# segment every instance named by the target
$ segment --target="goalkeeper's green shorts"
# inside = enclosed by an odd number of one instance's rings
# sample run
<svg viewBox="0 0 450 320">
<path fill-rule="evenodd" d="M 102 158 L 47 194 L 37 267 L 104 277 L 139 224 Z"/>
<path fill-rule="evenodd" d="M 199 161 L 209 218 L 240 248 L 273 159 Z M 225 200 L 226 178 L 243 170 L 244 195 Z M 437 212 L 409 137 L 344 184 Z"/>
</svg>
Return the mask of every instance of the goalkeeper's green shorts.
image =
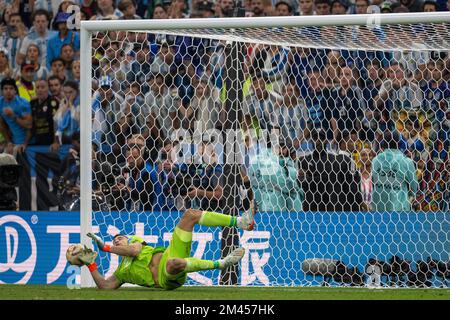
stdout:
<svg viewBox="0 0 450 320">
<path fill-rule="evenodd" d="M 166 266 L 168 258 L 186 258 L 190 257 L 190 254 L 192 241 L 186 242 L 181 240 L 178 234 L 177 235 L 177 230 L 183 231 L 176 228 L 173 233 L 172 238 L 168 247 L 163 254 L 160 261 L 158 268 L 158 282 L 160 287 L 167 290 L 172 290 L 177 288 L 181 286 L 185 283 L 187 276 L 187 272 L 182 272 L 176 275 L 169 275 L 166 271 Z"/>
</svg>

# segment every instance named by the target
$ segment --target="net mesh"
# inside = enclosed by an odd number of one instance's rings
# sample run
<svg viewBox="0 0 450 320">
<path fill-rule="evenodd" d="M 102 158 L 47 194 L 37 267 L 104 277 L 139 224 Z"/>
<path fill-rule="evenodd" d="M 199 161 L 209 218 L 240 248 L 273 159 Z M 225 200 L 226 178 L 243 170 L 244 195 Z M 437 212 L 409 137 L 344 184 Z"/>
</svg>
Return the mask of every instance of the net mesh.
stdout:
<svg viewBox="0 0 450 320">
<path fill-rule="evenodd" d="M 449 277 L 450 228 L 448 210 L 449 203 L 450 51 L 448 24 L 430 24 L 375 27 L 325 27 L 232 29 L 162 30 L 151 32 L 94 32 L 92 38 L 92 57 L 93 229 L 109 243 L 116 233 L 141 235 L 149 245 L 167 246 L 172 232 L 185 209 L 192 208 L 238 215 L 253 198 L 257 205 L 256 230 L 243 232 L 232 229 L 196 227 L 191 255 L 203 259 L 218 259 L 240 244 L 248 249 L 240 268 L 189 274 L 187 284 L 215 285 L 237 283 L 241 285 L 329 285 L 442 286 Z M 101 253 L 100 269 L 109 277 L 119 264 L 118 256 Z"/>
</svg>

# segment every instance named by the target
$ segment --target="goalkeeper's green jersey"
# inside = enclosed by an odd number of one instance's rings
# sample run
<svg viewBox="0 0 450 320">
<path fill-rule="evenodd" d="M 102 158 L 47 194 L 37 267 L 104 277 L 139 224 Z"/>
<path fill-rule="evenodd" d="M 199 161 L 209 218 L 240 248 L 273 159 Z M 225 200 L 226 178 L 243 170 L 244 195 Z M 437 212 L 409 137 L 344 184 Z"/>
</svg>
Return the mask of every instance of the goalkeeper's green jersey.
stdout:
<svg viewBox="0 0 450 320">
<path fill-rule="evenodd" d="M 122 260 L 117 269 L 114 273 L 114 276 L 122 283 L 129 283 L 149 287 L 153 287 L 155 284 L 152 273 L 151 272 L 149 266 L 152 259 L 153 255 L 160 252 L 164 252 L 165 248 L 161 247 L 154 247 L 143 245 L 142 249 L 140 253 L 137 257 L 122 257 Z M 141 243 L 145 241 L 137 236 L 130 236 L 128 242 L 130 244 L 138 242 Z"/>
</svg>

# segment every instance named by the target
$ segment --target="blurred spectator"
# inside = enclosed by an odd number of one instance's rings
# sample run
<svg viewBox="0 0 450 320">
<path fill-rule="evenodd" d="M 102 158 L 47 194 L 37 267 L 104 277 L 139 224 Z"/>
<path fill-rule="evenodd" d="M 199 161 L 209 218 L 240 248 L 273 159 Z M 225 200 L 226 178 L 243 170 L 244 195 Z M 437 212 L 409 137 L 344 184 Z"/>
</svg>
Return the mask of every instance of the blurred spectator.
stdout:
<svg viewBox="0 0 450 320">
<path fill-rule="evenodd" d="M 120 10 L 115 7 L 115 1 L 113 0 L 98 0 L 97 3 L 97 7 L 98 7 L 96 15 L 92 16 L 90 20 L 102 20 L 104 19 L 112 16 L 116 18 L 119 18 L 123 16 L 123 14 Z"/>
<path fill-rule="evenodd" d="M 4 48 L 0 48 L 0 80 L 3 80 L 4 78 L 8 78 L 12 77 L 13 73 L 13 71 L 10 66 L 9 59 L 9 57 L 6 49 Z"/>
<path fill-rule="evenodd" d="M 216 16 L 219 17 L 232 17 L 234 16 L 235 2 L 234 0 L 217 0 L 216 5 Z"/>
<path fill-rule="evenodd" d="M 53 75 L 48 78 L 48 85 L 50 93 L 52 96 L 53 97 L 59 101 L 63 98 L 62 86 L 62 82 L 60 78 L 55 75 Z"/>
<path fill-rule="evenodd" d="M 54 76 L 58 77 L 61 81 L 63 84 L 67 78 L 66 71 L 64 64 L 64 61 L 60 58 L 58 57 L 53 60 L 51 64 L 51 72 L 52 76 Z"/>
<path fill-rule="evenodd" d="M 393 6 L 391 1 L 385 1 L 383 2 L 382 2 L 380 7 L 381 13 L 393 13 Z"/>
<path fill-rule="evenodd" d="M 314 8 L 314 1 L 312 0 L 298 0 L 299 7 L 298 15 L 305 16 L 310 15 L 314 15 L 316 14 Z"/>
<path fill-rule="evenodd" d="M 358 135 L 359 134 L 355 131 L 342 130 L 344 131 L 339 132 L 338 138 L 337 140 L 339 145 L 338 148 L 338 153 L 345 156 L 350 159 L 351 169 L 353 173 L 357 169 L 355 161 L 355 154 L 357 151 Z"/>
<path fill-rule="evenodd" d="M 80 82 L 80 75 L 81 73 L 80 60 L 74 60 L 72 64 L 71 71 L 72 79 L 70 80 L 73 80 L 78 83 L 79 86 Z"/>
<path fill-rule="evenodd" d="M 50 68 L 54 60 L 55 59 L 60 56 L 61 51 L 63 44 L 71 44 L 75 51 L 80 51 L 80 42 L 79 33 L 75 31 L 68 29 L 67 22 L 71 14 L 67 13 L 59 13 L 55 19 L 55 24 L 57 28 L 58 33 L 49 39 L 47 45 L 47 68 Z"/>
<path fill-rule="evenodd" d="M 414 197 L 418 190 L 418 184 L 415 165 L 413 161 L 405 156 L 399 149 L 399 137 L 397 133 L 393 133 L 386 131 L 380 144 L 381 152 L 373 159 L 372 166 L 372 178 L 373 184 L 372 207 L 373 211 L 381 212 L 392 211 L 411 211 L 411 204 L 410 197 Z"/>
<path fill-rule="evenodd" d="M 42 79 L 36 81 L 36 98 L 32 100 L 30 104 L 31 108 L 33 125 L 30 134 L 30 145 L 34 146 L 36 151 L 35 155 L 36 167 L 37 210 L 49 210 L 49 208 L 58 204 L 55 194 L 49 192 L 48 178 L 49 170 L 51 170 L 55 176 L 59 175 L 60 160 L 57 151 L 59 151 L 59 145 L 55 136 L 54 123 L 53 116 L 57 111 L 59 107 L 58 101 L 49 95 L 48 85 L 47 80 Z"/>
<path fill-rule="evenodd" d="M 177 110 L 172 102 L 172 100 L 168 88 L 164 82 L 164 76 L 158 73 L 149 79 L 150 90 L 145 97 L 146 104 L 150 107 L 152 114 L 156 121 L 156 127 L 159 128 L 162 140 L 170 139 L 173 128 L 173 123 L 177 114 Z"/>
<path fill-rule="evenodd" d="M 307 132 L 307 124 L 309 120 L 308 115 L 308 110 L 304 100 L 299 99 L 300 94 L 298 86 L 294 83 L 287 83 L 283 90 L 283 97 L 275 103 L 275 108 L 274 112 L 277 119 L 275 125 L 280 131 L 281 139 L 296 149 L 300 148 L 300 144 L 310 135 Z"/>
<path fill-rule="evenodd" d="M 166 10 L 163 5 L 158 3 L 158 4 L 155 5 L 153 13 L 153 19 L 166 19 L 168 18 L 168 14 Z"/>
<path fill-rule="evenodd" d="M 21 175 L 19 182 L 19 210 L 31 210 L 31 192 L 29 186 L 30 167 L 26 156 L 25 151 L 29 142 L 29 131 L 32 126 L 32 118 L 30 105 L 28 101 L 18 96 L 18 89 L 15 81 L 10 78 L 4 78 L 1 83 L 2 96 L 0 98 L 0 131 L 6 139 L 6 145 L 5 152 L 16 155 L 17 163 L 22 166 Z"/>
<path fill-rule="evenodd" d="M 187 207 L 194 208 L 198 206 L 200 210 L 214 211 L 218 211 L 222 206 L 223 199 L 222 199 L 224 183 L 224 179 L 222 166 L 218 163 L 219 161 L 214 144 L 207 142 L 203 142 L 200 146 L 198 152 L 202 160 L 200 168 L 196 170 L 194 176 L 192 171 L 188 169 L 188 174 L 193 181 L 193 185 L 188 187 L 187 194 Z M 196 178 L 198 182 L 195 182 Z"/>
<path fill-rule="evenodd" d="M 19 65 L 17 63 L 16 57 L 20 49 L 24 39 L 26 35 L 26 29 L 24 25 L 21 17 L 19 13 L 12 13 L 9 19 L 7 33 L 7 37 L 5 41 L 4 46 L 9 54 L 9 59 L 12 69 L 16 69 Z"/>
<path fill-rule="evenodd" d="M 169 45 L 167 42 L 163 42 L 160 46 L 157 55 L 153 61 L 150 65 L 150 72 L 154 74 L 160 73 L 165 76 L 170 72 L 170 69 L 174 61 L 174 54 L 175 56 L 174 46 Z"/>
<path fill-rule="evenodd" d="M 70 144 L 72 137 L 73 133 L 79 131 L 80 117 L 80 110 L 78 92 L 78 86 L 75 82 L 71 81 L 66 81 L 64 84 L 62 89 L 63 93 L 63 98 L 59 102 L 60 106 L 55 115 L 54 114 L 54 119 L 56 123 L 56 131 L 57 141 L 60 145 L 63 144 Z"/>
<path fill-rule="evenodd" d="M 39 54 L 39 61 L 34 62 L 47 67 L 47 45 L 50 38 L 54 36 L 54 32 L 49 30 L 49 15 L 47 11 L 42 9 L 40 9 L 33 12 L 33 27 L 24 39 L 17 55 L 17 63 L 22 64 L 26 58 L 28 50 L 31 44 L 37 45 Z"/>
<path fill-rule="evenodd" d="M 103 76 L 100 80 L 98 91 L 94 95 L 92 108 L 94 120 L 93 121 L 93 140 L 98 145 L 101 152 L 109 158 L 115 159 L 115 154 L 120 153 L 120 148 L 117 144 L 117 135 L 120 131 L 118 127 L 119 125 L 119 120 L 123 120 L 125 104 L 123 98 L 116 92 L 112 91 L 112 79 L 108 76 Z"/>
<path fill-rule="evenodd" d="M 434 12 L 438 11 L 438 9 L 437 4 L 435 0 L 425 0 L 423 3 L 423 9 L 420 11 L 427 12 Z"/>
<path fill-rule="evenodd" d="M 155 195 L 153 185 L 154 183 L 151 176 L 154 169 L 152 165 L 147 161 L 145 160 L 144 149 L 136 145 L 130 145 L 126 153 L 127 168 L 123 173 L 125 181 L 119 183 L 114 187 L 121 196 L 113 197 L 116 198 L 130 199 L 133 203 L 131 209 L 127 203 L 127 210 L 133 209 L 138 210 L 145 210 L 149 211 L 153 210 L 153 204 Z"/>
<path fill-rule="evenodd" d="M 25 62 L 29 64 L 34 65 L 34 76 L 33 80 L 35 81 L 39 79 L 42 79 L 47 80 L 48 76 L 49 76 L 49 72 L 45 66 L 45 65 L 40 63 L 41 60 L 40 57 L 39 45 L 32 43 L 28 46 L 28 48 L 26 52 L 26 57 Z"/>
<path fill-rule="evenodd" d="M 319 15 L 329 15 L 331 12 L 331 7 L 329 1 L 330 0 L 315 0 L 315 6 L 316 14 Z"/>
<path fill-rule="evenodd" d="M 199 130 L 202 134 L 207 130 L 216 128 L 219 123 L 219 119 L 220 107 L 218 93 L 214 91 L 207 78 L 202 78 L 196 82 L 194 97 L 191 100 L 185 114 L 181 116 L 182 121 L 188 122 L 188 125 L 183 126 L 183 128 L 192 130 L 190 131 Z"/>
<path fill-rule="evenodd" d="M 349 7 L 349 4 L 347 0 L 332 0 L 331 3 L 331 14 L 335 15 L 339 15 L 346 14 Z"/>
<path fill-rule="evenodd" d="M 72 134 L 70 139 L 71 145 L 69 151 L 62 160 L 59 168 L 55 184 L 56 184 L 58 202 L 60 206 L 60 210 L 68 210 L 66 211 L 80 210 L 79 206 L 80 196 L 80 133 L 77 131 Z M 92 168 L 96 168 L 94 164 Z"/>
<path fill-rule="evenodd" d="M 400 0 L 400 3 L 405 7 L 409 9 L 409 12 L 421 12 L 423 9 L 423 0 Z"/>
<path fill-rule="evenodd" d="M 361 185 L 361 190 L 364 203 L 367 210 L 371 208 L 372 195 L 373 191 L 372 174 L 372 161 L 375 156 L 375 152 L 368 148 L 363 148 L 360 153 L 360 163 Z"/>
<path fill-rule="evenodd" d="M 328 100 L 328 110 L 326 117 L 331 123 L 334 140 L 332 144 L 335 145 L 338 143 L 338 134 L 346 130 L 359 132 L 362 127 L 362 122 L 366 108 L 365 100 L 363 98 L 362 90 L 355 85 L 358 78 L 356 71 L 350 67 L 343 67 L 339 73 L 340 79 L 340 85 L 331 91 L 331 99 Z"/>
<path fill-rule="evenodd" d="M 137 8 L 136 3 L 134 0 L 121 0 L 119 3 L 118 8 L 122 13 L 123 15 L 119 18 L 122 19 L 128 20 L 133 19 L 141 19 L 141 17 L 135 13 Z"/>
<path fill-rule="evenodd" d="M 18 93 L 20 97 L 21 97 L 28 101 L 28 102 L 36 96 L 35 86 L 34 82 L 35 74 L 35 65 L 28 63 L 24 63 L 21 67 L 21 73 L 20 78 L 17 82 Z"/>
<path fill-rule="evenodd" d="M 62 1 L 60 0 L 35 0 L 34 5 L 34 12 L 36 12 L 39 10 L 43 10 L 47 11 L 49 16 L 48 16 L 50 21 L 50 17 L 55 17 L 57 14 Z"/>
<path fill-rule="evenodd" d="M 64 44 L 61 49 L 61 51 L 60 58 L 63 60 L 65 69 L 65 73 L 70 81 L 71 79 L 72 81 L 71 68 L 72 64 L 75 58 L 75 52 L 73 46 L 70 44 Z"/>
<path fill-rule="evenodd" d="M 448 112 L 448 102 L 450 98 L 450 82 L 445 80 L 444 73 L 450 73 L 445 67 L 443 60 L 432 61 L 432 59 L 428 64 L 428 69 L 430 73 L 430 79 L 423 91 L 424 101 L 424 106 L 426 110 L 431 111 L 435 114 L 435 118 L 438 122 L 442 122 L 445 118 L 445 113 Z"/>
<path fill-rule="evenodd" d="M 275 10 L 277 14 L 277 16 L 293 16 L 294 14 L 293 8 L 291 3 L 290 0 L 280 0 L 276 2 L 275 6 Z"/>
<path fill-rule="evenodd" d="M 262 17 L 267 15 L 266 11 L 265 13 L 265 8 L 264 1 L 262 0 L 251 0 L 251 7 L 253 15 L 251 16 L 256 17 Z"/>
<path fill-rule="evenodd" d="M 368 10 L 369 5 L 371 5 L 370 0 L 356 0 L 355 3 L 355 13 L 358 14 L 366 14 L 368 13 L 367 9 Z"/>
<path fill-rule="evenodd" d="M 332 50 L 327 55 L 327 63 L 326 61 L 323 71 L 322 69 L 322 74 L 325 80 L 326 84 L 330 89 L 338 85 L 340 81 L 339 77 L 341 70 L 341 68 L 345 66 L 345 61 L 340 52 L 336 50 Z"/>
<path fill-rule="evenodd" d="M 339 155 L 326 150 L 327 141 L 325 132 L 321 129 L 312 131 L 312 138 L 316 147 L 312 153 L 299 158 L 299 169 L 298 178 L 305 196 L 303 203 L 303 211 L 359 211 L 364 208 L 359 186 L 359 174 L 355 174 L 351 169 L 351 159 L 344 155 Z"/>
</svg>

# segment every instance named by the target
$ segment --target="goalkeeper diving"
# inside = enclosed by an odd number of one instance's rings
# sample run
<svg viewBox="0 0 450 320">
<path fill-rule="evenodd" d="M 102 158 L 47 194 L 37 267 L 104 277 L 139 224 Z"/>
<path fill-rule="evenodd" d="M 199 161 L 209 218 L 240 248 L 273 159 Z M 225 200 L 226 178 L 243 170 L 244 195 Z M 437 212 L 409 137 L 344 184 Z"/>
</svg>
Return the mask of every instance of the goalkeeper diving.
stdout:
<svg viewBox="0 0 450 320">
<path fill-rule="evenodd" d="M 189 209 L 184 212 L 173 233 L 172 238 L 168 247 L 150 247 L 139 236 L 127 236 L 119 234 L 114 237 L 112 245 L 105 244 L 103 240 L 95 234 L 90 233 L 86 234 L 95 241 L 100 250 L 122 256 L 123 258 L 113 275 L 105 279 L 103 275 L 99 273 L 95 260 L 98 253 L 90 249 L 85 249 L 78 257 L 81 262 L 88 267 L 95 283 L 99 289 L 118 289 L 122 284 L 127 283 L 148 287 L 153 287 L 172 290 L 182 286 L 186 281 L 187 273 L 215 269 L 225 269 L 238 263 L 243 257 L 245 249 L 241 247 L 237 248 L 224 258 L 216 261 L 196 259 L 190 256 L 193 229 L 196 224 L 212 227 L 237 227 L 244 230 L 253 230 L 255 208 L 251 204 L 248 209 L 239 217 L 213 212 Z"/>
</svg>

